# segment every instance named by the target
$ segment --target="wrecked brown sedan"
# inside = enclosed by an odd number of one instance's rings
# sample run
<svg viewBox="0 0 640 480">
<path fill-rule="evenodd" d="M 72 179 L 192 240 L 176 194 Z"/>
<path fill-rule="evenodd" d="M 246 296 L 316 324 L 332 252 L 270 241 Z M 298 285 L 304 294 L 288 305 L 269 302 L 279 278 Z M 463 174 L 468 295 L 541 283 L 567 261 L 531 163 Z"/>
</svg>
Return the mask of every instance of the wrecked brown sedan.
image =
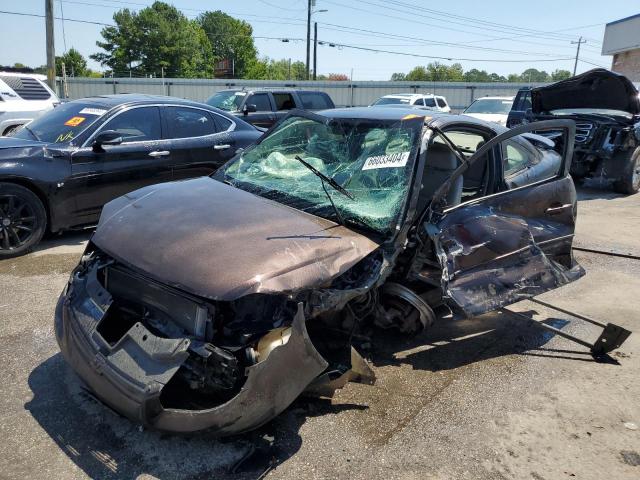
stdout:
<svg viewBox="0 0 640 480">
<path fill-rule="evenodd" d="M 144 188 L 107 203 L 94 236 L 61 297 L 56 312 L 56 335 L 64 357 L 99 399 L 133 420 L 156 429 L 183 433 L 206 429 L 225 435 L 252 430 L 279 414 L 304 391 L 327 396 L 348 381 L 374 382 L 373 374 L 351 343 L 355 331 L 366 325 L 399 329 L 409 334 L 428 327 L 438 315 L 453 319 L 481 314 L 561 286 L 583 275 L 571 252 L 576 212 L 576 193 L 568 170 L 574 135 L 573 121 L 563 120 L 536 123 L 510 130 L 471 118 L 398 109 L 356 108 L 313 114 L 295 111 L 270 130 L 257 144 L 240 153 L 214 176 Z M 526 131 L 563 130 L 555 142 Z"/>
</svg>

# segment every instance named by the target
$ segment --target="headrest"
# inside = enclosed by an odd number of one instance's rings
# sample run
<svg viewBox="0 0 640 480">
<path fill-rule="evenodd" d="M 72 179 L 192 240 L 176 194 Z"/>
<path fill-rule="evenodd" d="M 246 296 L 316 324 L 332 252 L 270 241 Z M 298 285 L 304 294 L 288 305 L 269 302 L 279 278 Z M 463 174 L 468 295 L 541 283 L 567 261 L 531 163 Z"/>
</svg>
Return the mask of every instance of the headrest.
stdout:
<svg viewBox="0 0 640 480">
<path fill-rule="evenodd" d="M 426 155 L 426 165 L 428 168 L 441 170 L 452 171 L 456 169 L 458 165 L 458 160 L 451 148 L 445 144 L 439 143 L 432 143 L 428 148 Z"/>
</svg>

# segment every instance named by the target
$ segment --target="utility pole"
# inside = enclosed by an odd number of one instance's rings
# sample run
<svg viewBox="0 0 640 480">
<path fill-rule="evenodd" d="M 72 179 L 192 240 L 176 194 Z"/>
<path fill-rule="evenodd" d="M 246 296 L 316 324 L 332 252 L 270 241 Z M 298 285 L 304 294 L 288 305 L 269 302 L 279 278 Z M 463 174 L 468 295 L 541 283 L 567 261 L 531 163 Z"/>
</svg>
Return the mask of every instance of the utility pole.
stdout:
<svg viewBox="0 0 640 480">
<path fill-rule="evenodd" d="M 46 35 L 46 46 L 47 68 L 47 82 L 52 90 L 56 91 L 56 80 L 55 57 L 54 34 L 54 17 L 53 0 L 45 0 L 45 13 Z"/>
<path fill-rule="evenodd" d="M 576 74 L 577 66 L 579 58 L 580 48 L 581 44 L 586 43 L 587 43 L 585 39 L 584 42 L 581 35 L 579 39 L 577 42 L 573 41 L 572 40 L 571 44 L 577 44 L 577 48 L 574 66 L 573 72 L 573 76 L 577 75 Z"/>
<path fill-rule="evenodd" d="M 310 37 L 311 33 L 310 31 L 311 27 L 311 23 L 312 3 L 316 3 L 312 0 L 308 0 L 307 21 L 307 26 L 306 49 L 306 78 L 308 81 L 310 74 Z"/>
<path fill-rule="evenodd" d="M 314 40 L 313 61 L 313 80 L 317 80 L 317 54 L 318 30 L 318 26 L 317 22 L 314 22 Z"/>
</svg>

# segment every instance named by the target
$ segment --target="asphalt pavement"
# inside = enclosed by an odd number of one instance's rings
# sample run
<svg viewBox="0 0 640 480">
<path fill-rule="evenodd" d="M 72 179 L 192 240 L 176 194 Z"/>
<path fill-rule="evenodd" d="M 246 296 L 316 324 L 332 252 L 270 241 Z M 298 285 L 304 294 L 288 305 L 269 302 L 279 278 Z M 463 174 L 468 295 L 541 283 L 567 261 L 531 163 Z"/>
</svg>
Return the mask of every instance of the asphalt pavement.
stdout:
<svg viewBox="0 0 640 480">
<path fill-rule="evenodd" d="M 456 323 L 441 322 L 416 338 L 392 336 L 374 340 L 370 358 L 379 381 L 373 386 L 350 384 L 331 400 L 301 399 L 260 430 L 239 437 L 217 440 L 207 435 L 173 436 L 142 429 L 95 401 L 66 366 L 58 350 L 53 334 L 53 314 L 56 301 L 91 232 L 80 232 L 47 239 L 34 254 L 0 262 L 0 363 L 5 378 L 0 392 L 0 478 L 13 479 L 155 478 L 164 479 L 256 479 L 260 478 L 313 479 L 531 479 L 535 480 L 580 479 L 638 480 L 640 472 L 640 261 L 585 252 L 575 255 L 588 273 L 582 279 L 540 297 L 548 302 L 605 321 L 616 323 L 636 332 L 605 361 L 595 361 L 585 348 L 545 331 L 535 324 L 498 313 Z M 576 246 L 640 256 L 640 194 L 627 197 L 594 188 L 581 190 Z M 513 306 L 565 331 L 593 341 L 600 332 L 597 327 L 526 301 Z"/>
</svg>

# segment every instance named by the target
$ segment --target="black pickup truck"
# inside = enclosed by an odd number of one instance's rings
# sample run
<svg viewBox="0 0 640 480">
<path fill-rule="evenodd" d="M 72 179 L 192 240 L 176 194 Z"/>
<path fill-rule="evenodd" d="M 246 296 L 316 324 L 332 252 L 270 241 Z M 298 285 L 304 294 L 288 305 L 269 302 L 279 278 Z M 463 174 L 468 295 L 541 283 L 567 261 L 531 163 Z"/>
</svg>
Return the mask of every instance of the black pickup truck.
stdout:
<svg viewBox="0 0 640 480">
<path fill-rule="evenodd" d="M 319 110 L 334 109 L 335 105 L 329 95 L 325 92 L 289 89 L 230 89 L 217 92 L 205 102 L 210 105 L 230 113 L 257 127 L 269 128 L 292 109 Z"/>
<path fill-rule="evenodd" d="M 638 90 L 625 76 L 603 69 L 594 69 L 580 75 L 545 86 L 521 89 L 517 94 L 507 120 L 507 127 L 511 128 L 522 123 L 559 118 L 573 119 L 577 123 L 571 173 L 574 179 L 595 178 L 611 183 L 614 190 L 620 193 L 632 194 L 640 191 L 640 102 Z"/>
</svg>

